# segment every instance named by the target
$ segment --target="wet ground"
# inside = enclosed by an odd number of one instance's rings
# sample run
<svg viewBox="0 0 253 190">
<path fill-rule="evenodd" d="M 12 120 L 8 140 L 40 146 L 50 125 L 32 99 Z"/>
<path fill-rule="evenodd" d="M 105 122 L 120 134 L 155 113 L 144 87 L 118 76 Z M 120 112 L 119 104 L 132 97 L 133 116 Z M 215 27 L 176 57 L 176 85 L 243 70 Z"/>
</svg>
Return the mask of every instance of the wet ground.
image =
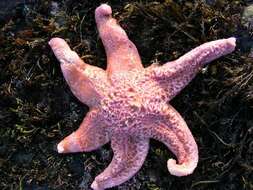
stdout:
<svg viewBox="0 0 253 190">
<path fill-rule="evenodd" d="M 233 36 L 238 38 L 238 49 L 233 53 L 215 61 L 200 72 L 196 78 L 171 103 L 184 117 L 199 146 L 200 158 L 199 165 L 192 175 L 185 177 L 180 177 L 171 176 L 167 171 L 166 160 L 174 155 L 161 143 L 152 140 L 151 147 L 147 159 L 139 173 L 129 181 L 114 189 L 123 190 L 137 190 L 142 189 L 153 190 L 220 189 L 224 190 L 253 189 L 253 58 L 252 26 L 253 10 L 250 6 L 250 1 L 232 0 L 187 1 L 183 0 L 149 1 L 115 1 L 106 1 L 112 6 L 115 16 L 139 50 L 145 66 L 158 62 L 163 62 L 174 59 L 200 44 L 212 40 Z M 64 137 L 69 134 L 77 128 L 88 109 L 73 96 L 65 82 L 58 63 L 47 43 L 51 37 L 58 36 L 67 40 L 71 46 L 87 63 L 105 68 L 106 57 L 95 26 L 94 13 L 95 8 L 104 1 L 67 0 L 63 2 L 59 1 L 28 1 L 22 0 L 10 1 L 2 0 L 0 4 L 0 184 L 1 190 L 18 189 L 32 190 L 61 189 L 88 189 L 94 177 L 102 171 L 109 163 L 112 157 L 112 152 L 109 145 L 90 153 L 61 155 L 56 152 L 56 144 Z"/>
</svg>

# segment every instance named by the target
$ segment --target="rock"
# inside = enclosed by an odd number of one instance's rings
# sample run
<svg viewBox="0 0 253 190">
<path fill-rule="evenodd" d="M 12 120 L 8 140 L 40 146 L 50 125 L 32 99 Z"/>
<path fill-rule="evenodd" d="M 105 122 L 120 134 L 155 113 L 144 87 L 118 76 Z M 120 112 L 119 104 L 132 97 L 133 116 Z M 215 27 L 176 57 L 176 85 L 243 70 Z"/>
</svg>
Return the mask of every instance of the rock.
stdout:
<svg viewBox="0 0 253 190">
<path fill-rule="evenodd" d="M 242 17 L 242 24 L 250 30 L 252 30 L 253 28 L 253 4 L 252 4 L 248 6 L 244 9 Z"/>
<path fill-rule="evenodd" d="M 16 7 L 20 6 L 21 5 L 26 5 L 31 4 L 36 2 L 36 0 L 25 0 L 27 1 L 21 0 L 0 0 L 0 22 L 3 21 L 9 20 L 15 13 L 16 11 Z"/>
</svg>

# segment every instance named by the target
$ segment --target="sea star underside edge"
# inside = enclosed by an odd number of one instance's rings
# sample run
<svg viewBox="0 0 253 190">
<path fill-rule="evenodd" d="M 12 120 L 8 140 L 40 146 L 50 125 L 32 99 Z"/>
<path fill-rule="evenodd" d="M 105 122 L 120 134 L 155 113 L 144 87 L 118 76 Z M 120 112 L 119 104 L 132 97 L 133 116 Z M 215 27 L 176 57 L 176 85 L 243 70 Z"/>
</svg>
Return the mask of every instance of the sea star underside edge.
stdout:
<svg viewBox="0 0 253 190">
<path fill-rule="evenodd" d="M 198 150 L 197 145 L 193 137 L 184 120 L 180 115 L 172 106 L 167 103 L 183 89 L 194 77 L 203 66 L 211 61 L 234 51 L 236 44 L 236 38 L 231 38 L 218 40 L 206 43 L 192 50 L 178 59 L 174 61 L 166 63 L 162 66 L 152 65 L 146 68 L 142 66 L 141 60 L 136 47 L 128 38 L 124 30 L 120 27 L 112 16 L 112 11 L 110 6 L 103 4 L 95 10 L 95 17 L 99 33 L 106 51 L 107 59 L 107 68 L 106 70 L 84 63 L 74 51 L 72 51 L 65 41 L 59 38 L 54 38 L 50 40 L 49 44 L 58 60 L 60 61 L 63 74 L 74 95 L 83 103 L 89 106 L 90 110 L 77 130 L 68 136 L 57 145 L 58 153 L 85 152 L 94 150 L 111 141 L 111 145 L 114 155 L 110 165 L 99 175 L 95 179 L 91 186 L 95 190 L 100 190 L 116 186 L 126 181 L 134 175 L 141 167 L 147 155 L 149 147 L 149 139 L 152 138 L 162 142 L 177 156 L 177 162 L 173 159 L 169 159 L 167 163 L 168 170 L 172 175 L 181 176 L 191 174 L 196 167 L 198 162 Z"/>
</svg>

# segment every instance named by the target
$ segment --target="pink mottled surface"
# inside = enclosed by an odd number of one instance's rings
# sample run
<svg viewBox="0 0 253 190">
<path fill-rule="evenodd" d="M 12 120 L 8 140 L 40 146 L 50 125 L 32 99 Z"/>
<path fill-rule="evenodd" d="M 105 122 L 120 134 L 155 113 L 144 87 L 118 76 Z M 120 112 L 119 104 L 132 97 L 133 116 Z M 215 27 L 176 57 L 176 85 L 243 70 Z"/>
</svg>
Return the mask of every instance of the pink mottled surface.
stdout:
<svg viewBox="0 0 253 190">
<path fill-rule="evenodd" d="M 58 144 L 58 153 L 64 153 L 90 151 L 96 149 L 110 141 L 114 154 L 113 158 L 109 166 L 99 175 L 95 179 L 91 186 L 95 190 L 100 190 L 112 187 L 121 184 L 133 176 L 141 167 L 146 157 L 149 147 L 149 139 L 153 138 L 164 143 L 177 157 L 177 161 L 173 159 L 169 159 L 167 165 L 169 172 L 173 175 L 180 176 L 184 176 L 192 173 L 196 167 L 198 162 L 198 150 L 197 145 L 193 137 L 184 120 L 176 110 L 170 105 L 166 103 L 179 93 L 193 78 L 200 69 L 207 63 L 222 56 L 232 52 L 235 48 L 235 38 L 222 39 L 206 43 L 192 50 L 188 53 L 176 60 L 165 64 L 161 66 L 151 66 L 147 68 L 143 68 L 138 52 L 135 46 L 128 38 L 124 30 L 117 24 L 116 20 L 111 17 L 112 11 L 110 6 L 103 4 L 95 10 L 95 16 L 98 29 L 107 54 L 107 67 L 106 72 L 102 69 L 86 64 L 82 61 L 76 53 L 72 51 L 64 40 L 59 38 L 52 38 L 49 43 L 56 57 L 61 63 L 62 72 L 74 95 L 82 102 L 90 107 L 90 110 L 84 119 L 79 129 L 67 137 Z"/>
</svg>

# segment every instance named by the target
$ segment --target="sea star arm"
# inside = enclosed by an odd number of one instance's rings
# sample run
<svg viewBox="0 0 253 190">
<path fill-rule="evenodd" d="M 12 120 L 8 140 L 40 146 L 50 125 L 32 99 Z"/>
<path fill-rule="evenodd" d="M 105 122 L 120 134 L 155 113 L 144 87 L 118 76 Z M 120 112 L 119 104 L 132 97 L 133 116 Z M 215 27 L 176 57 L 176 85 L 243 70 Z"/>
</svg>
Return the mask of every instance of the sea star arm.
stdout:
<svg viewBox="0 0 253 190">
<path fill-rule="evenodd" d="M 106 131 L 106 127 L 102 117 L 96 109 L 94 109 L 87 113 L 87 114 L 80 126 L 77 130 L 65 138 L 58 144 L 57 148 L 59 153 L 69 153 L 86 151 L 92 151 L 109 142 L 109 137 L 107 132 Z"/>
<path fill-rule="evenodd" d="M 167 165 L 169 172 L 173 175 L 179 176 L 183 176 L 191 174 L 196 167 L 198 162 L 198 150 L 197 145 L 188 127 L 184 120 L 176 110 L 172 106 L 168 105 L 164 105 L 160 112 L 160 114 L 150 115 L 148 117 L 143 123 L 140 132 L 141 135 L 151 138 L 153 138 L 164 143 L 177 157 L 178 163 L 173 159 L 168 159 Z"/>
<path fill-rule="evenodd" d="M 76 52 L 72 51 L 68 45 L 63 39 L 59 38 L 52 38 L 49 43 L 57 59 L 60 61 L 63 74 L 74 95 L 82 102 L 90 106 L 94 106 L 98 103 L 102 89 L 107 85 L 107 77 L 105 71 L 97 67 L 92 66 L 84 63 L 81 59 Z"/>
<path fill-rule="evenodd" d="M 230 53 L 235 50 L 236 43 L 236 39 L 232 37 L 231 38 L 218 40 L 205 43 L 187 53 L 175 61 L 169 62 L 161 66 L 155 67 L 147 68 L 147 72 L 150 77 L 156 80 L 159 84 L 164 90 L 166 95 L 166 100 L 169 101 L 181 91 L 195 76 L 198 71 L 206 64 L 220 57 Z"/>
<path fill-rule="evenodd" d="M 103 4 L 97 8 L 95 12 L 95 17 L 100 37 L 101 37 L 107 56 L 107 70 L 110 75 L 119 71 L 127 71 L 133 69 L 141 69 L 143 68 L 139 54 L 137 49 L 133 43 L 129 40 L 127 35 L 125 31 L 118 25 L 116 20 L 111 16 L 112 12 L 111 7 L 106 4 Z"/>
<path fill-rule="evenodd" d="M 95 179 L 91 186 L 95 190 L 101 190 L 115 186 L 120 184 L 126 181 L 132 177 L 141 167 L 145 159 L 148 152 L 149 146 L 149 139 L 137 137 L 129 136 L 125 134 L 115 134 L 111 140 L 111 144 L 114 154 L 113 158 L 109 166 L 99 175 Z"/>
</svg>

